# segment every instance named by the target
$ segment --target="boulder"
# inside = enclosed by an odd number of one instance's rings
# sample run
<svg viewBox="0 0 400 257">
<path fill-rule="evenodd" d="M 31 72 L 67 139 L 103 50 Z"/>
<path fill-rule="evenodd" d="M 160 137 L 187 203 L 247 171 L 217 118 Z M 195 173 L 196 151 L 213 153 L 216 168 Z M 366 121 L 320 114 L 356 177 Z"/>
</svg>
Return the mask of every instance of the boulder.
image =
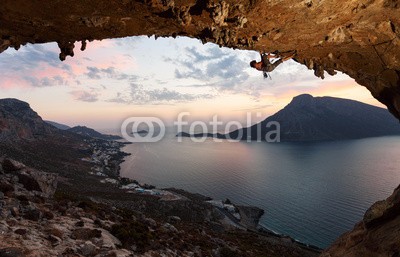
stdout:
<svg viewBox="0 0 400 257">
<path fill-rule="evenodd" d="M 9 173 L 21 170 L 21 169 L 25 168 L 25 165 L 21 163 L 14 160 L 8 158 L 4 158 L 1 162 L 1 165 L 4 171 L 4 172 Z"/>
<path fill-rule="evenodd" d="M 90 241 L 86 241 L 83 245 L 80 246 L 79 251 L 82 255 L 87 256 L 91 256 L 95 255 L 96 251 L 97 250 L 95 245 L 91 242 Z"/>
<path fill-rule="evenodd" d="M 54 195 L 57 185 L 57 174 L 48 173 L 29 168 L 28 168 L 23 164 L 14 160 L 8 158 L 4 158 L 0 158 L 0 166 L 4 172 L 13 174 L 18 178 L 18 182 L 24 186 L 24 188 L 30 191 L 35 191 L 40 192 L 42 196 L 46 197 L 50 197 Z M 4 179 L 0 181 L 0 191 L 4 193 L 14 191 L 14 186 Z"/>
<path fill-rule="evenodd" d="M 19 181 L 27 190 L 32 191 L 37 191 L 42 193 L 46 197 L 52 197 L 56 191 L 57 185 L 57 174 L 48 173 L 31 169 L 26 169 L 21 171 L 17 174 Z"/>
<path fill-rule="evenodd" d="M 122 246 L 121 241 L 114 236 L 109 232 L 107 230 L 101 229 L 100 229 L 102 233 L 102 237 L 101 238 L 103 242 L 102 243 L 102 248 L 111 249 L 116 249 L 116 246 Z"/>
</svg>

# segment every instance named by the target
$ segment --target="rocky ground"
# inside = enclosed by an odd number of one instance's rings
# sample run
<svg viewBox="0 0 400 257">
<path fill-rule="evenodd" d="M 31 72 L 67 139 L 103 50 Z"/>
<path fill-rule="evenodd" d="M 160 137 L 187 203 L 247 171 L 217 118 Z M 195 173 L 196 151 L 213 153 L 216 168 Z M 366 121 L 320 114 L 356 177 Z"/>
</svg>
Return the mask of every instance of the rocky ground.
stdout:
<svg viewBox="0 0 400 257">
<path fill-rule="evenodd" d="M 317 256 L 317 252 L 295 243 L 291 240 L 242 230 L 228 229 L 218 222 L 220 218 L 211 205 L 204 204 L 204 197 L 175 189 L 175 193 L 181 193 L 185 201 L 160 201 L 157 197 L 149 195 L 135 195 L 120 191 L 115 187 L 111 187 L 112 190 L 104 190 L 110 186 L 99 182 L 96 193 L 82 190 L 79 194 L 76 187 L 62 175 L 40 171 L 3 156 L 0 160 L 0 256 L 145 256 Z M 115 194 L 105 195 L 115 190 Z"/>
<path fill-rule="evenodd" d="M 241 228 L 237 229 L 222 222 L 229 214 L 218 210 L 206 201 L 210 198 L 176 189 L 158 190 L 148 185 L 139 185 L 137 182 L 119 177 L 119 165 L 125 155 L 120 151 L 121 143 L 95 139 L 67 131 L 60 130 L 44 122 L 38 114 L 30 108 L 29 104 L 15 99 L 0 99 L 0 257 L 8 256 L 273 256 L 315 256 L 317 252 L 286 238 L 246 230 L 246 226 L 257 223 L 260 216 L 260 210 L 253 208 L 241 215 L 248 224 L 241 224 Z M 229 209 L 236 210 L 233 205 L 229 205 Z"/>
</svg>

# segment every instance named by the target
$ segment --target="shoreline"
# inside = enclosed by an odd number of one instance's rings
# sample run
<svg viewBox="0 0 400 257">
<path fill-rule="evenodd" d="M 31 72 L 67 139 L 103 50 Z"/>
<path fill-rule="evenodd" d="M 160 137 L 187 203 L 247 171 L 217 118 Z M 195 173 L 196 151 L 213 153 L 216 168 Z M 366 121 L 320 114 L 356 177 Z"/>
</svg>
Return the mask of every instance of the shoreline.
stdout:
<svg viewBox="0 0 400 257">
<path fill-rule="evenodd" d="M 258 227 L 258 231 L 259 233 L 267 235 L 276 237 L 282 239 L 286 239 L 290 240 L 295 243 L 301 247 L 303 247 L 306 249 L 312 249 L 318 252 L 320 252 L 324 250 L 324 249 L 314 245 L 310 244 L 304 243 L 288 235 L 282 234 L 279 233 L 270 229 L 269 229 L 263 225 L 259 224 Z"/>
<path fill-rule="evenodd" d="M 162 199 L 169 201 L 181 200 L 185 198 L 185 194 L 202 198 L 204 202 L 213 201 L 217 201 L 224 202 L 221 200 L 214 200 L 213 198 L 197 193 L 190 192 L 186 190 L 173 188 L 157 188 L 156 186 L 147 184 L 141 184 L 138 180 L 120 176 L 121 167 L 120 166 L 131 153 L 124 152 L 122 149 L 127 145 L 132 144 L 128 142 L 108 141 L 117 143 L 118 151 L 112 156 L 115 166 L 115 172 L 110 180 L 105 179 L 101 180 L 104 183 L 118 184 L 119 189 L 125 190 L 125 193 L 146 194 L 159 197 Z M 323 249 L 315 245 L 304 243 L 290 236 L 276 232 L 259 223 L 260 218 L 265 214 L 265 211 L 255 206 L 243 206 L 232 203 L 231 205 L 237 208 L 251 208 L 250 212 L 256 212 L 262 211 L 261 215 L 259 215 L 254 219 L 253 217 L 254 226 L 241 224 L 240 219 L 236 219 L 230 215 L 224 215 L 232 222 L 240 226 L 246 230 L 264 236 L 271 236 L 280 239 L 285 239 L 289 242 L 293 243 L 304 249 L 311 250 L 317 252 L 323 251 Z M 213 206 L 221 211 L 226 208 L 218 208 Z M 166 192 L 174 194 L 172 196 L 164 192 Z"/>
</svg>

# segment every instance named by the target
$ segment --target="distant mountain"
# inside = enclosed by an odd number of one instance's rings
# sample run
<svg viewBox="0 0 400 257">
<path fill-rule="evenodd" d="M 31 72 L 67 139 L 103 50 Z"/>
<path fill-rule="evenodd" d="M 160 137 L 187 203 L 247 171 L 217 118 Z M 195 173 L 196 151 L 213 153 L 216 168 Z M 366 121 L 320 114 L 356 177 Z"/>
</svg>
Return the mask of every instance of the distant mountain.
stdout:
<svg viewBox="0 0 400 257">
<path fill-rule="evenodd" d="M 17 99 L 8 98 L 6 99 L 0 99 L 0 141 L 3 142 L 7 141 L 26 140 L 31 140 L 44 137 L 56 133 L 58 129 L 44 122 L 40 116 L 34 111 L 30 107 L 28 103 L 21 101 Z"/>
<path fill-rule="evenodd" d="M 45 120 L 45 122 L 59 129 L 63 130 L 67 130 L 71 128 L 71 127 L 66 125 L 51 121 L 49 121 Z"/>
<path fill-rule="evenodd" d="M 60 125 L 64 128 L 68 126 L 52 122 L 45 121 L 34 111 L 33 111 L 28 103 L 15 99 L 8 98 L 6 99 L 0 99 L 0 143 L 13 142 L 21 140 L 32 140 L 52 137 L 52 140 L 78 140 L 83 137 L 89 137 L 107 140 L 114 140 L 121 139 L 121 137 L 110 135 L 104 135 L 92 129 L 81 126 L 66 129 L 60 129 L 56 127 Z"/>
<path fill-rule="evenodd" d="M 66 130 L 80 135 L 87 136 L 94 138 L 106 140 L 117 140 L 122 139 L 122 137 L 113 135 L 106 135 L 99 132 L 93 129 L 83 126 L 76 126 Z"/>
<path fill-rule="evenodd" d="M 280 141 L 320 141 L 354 139 L 390 135 L 400 135 L 400 122 L 385 109 L 352 100 L 330 97 L 314 97 L 308 94 L 304 94 L 296 97 L 284 108 L 263 121 L 248 128 L 240 129 L 231 132 L 225 135 L 217 134 L 205 134 L 204 136 L 224 139 L 228 138 L 244 140 L 249 139 L 254 141 L 258 139 L 265 140 L 267 133 L 271 133 L 273 140 L 277 127 L 270 122 L 280 123 Z M 201 137 L 203 134 L 191 135 L 185 132 L 181 132 L 176 136 L 185 137 Z M 268 123 L 272 126 L 267 127 Z"/>
<path fill-rule="evenodd" d="M 354 139 L 390 135 L 400 135 L 400 126 L 399 121 L 395 118 L 385 109 L 352 100 L 332 97 L 314 97 L 308 94 L 304 94 L 296 97 L 284 108 L 260 123 L 247 128 L 234 131 L 228 134 L 232 139 L 243 133 L 242 139 L 250 138 L 253 140 L 257 140 L 257 126 L 261 128 L 261 135 L 264 139 L 267 133 L 276 129 L 275 125 L 267 129 L 267 124 L 272 121 L 280 123 L 280 133 L 281 141 L 313 141 Z"/>
</svg>

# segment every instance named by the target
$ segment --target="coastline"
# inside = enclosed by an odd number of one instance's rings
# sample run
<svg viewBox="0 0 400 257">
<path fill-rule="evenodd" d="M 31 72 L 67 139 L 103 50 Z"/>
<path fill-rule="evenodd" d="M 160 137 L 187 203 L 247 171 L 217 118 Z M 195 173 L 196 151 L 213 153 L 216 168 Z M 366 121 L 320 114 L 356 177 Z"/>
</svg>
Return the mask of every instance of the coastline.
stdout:
<svg viewBox="0 0 400 257">
<path fill-rule="evenodd" d="M 117 163 L 122 163 L 124 158 L 121 152 L 122 144 L 115 145 L 105 141 L 97 141 L 96 145 L 101 144 L 100 150 L 93 156 L 94 145 L 82 143 L 82 139 L 71 142 L 74 144 L 57 144 L 59 141 L 44 141 L 42 145 L 24 145 L 19 148 L 11 147 L 2 149 L 5 154 L 31 167 L 47 172 L 58 174 L 58 183 L 54 197 L 55 205 L 63 209 L 54 212 L 56 216 L 62 218 L 75 219 L 72 225 L 58 247 L 64 247 L 64 242 L 70 242 L 69 235 L 80 226 L 74 224 L 81 224 L 82 215 L 72 216 L 67 216 L 87 210 L 87 217 L 91 219 L 94 229 L 105 229 L 121 241 L 123 249 L 118 250 L 133 252 L 135 256 L 140 256 L 146 252 L 164 253 L 172 250 L 175 256 L 193 256 L 192 252 L 201 252 L 207 256 L 219 256 L 218 253 L 231 253 L 227 256 L 264 256 L 279 257 L 283 256 L 300 257 L 317 257 L 320 253 L 314 249 L 302 247 L 292 241 L 246 229 L 226 228 L 223 223 L 221 213 L 205 201 L 211 199 L 204 196 L 177 189 L 157 189 L 149 185 L 145 185 L 147 192 L 165 191 L 169 194 L 163 197 L 146 193 L 128 192 L 134 189 L 121 189 L 120 183 L 127 185 L 135 180 L 121 178 L 117 172 L 111 173 L 115 178 L 95 173 L 93 167 L 98 166 L 108 168 L 103 170 L 119 171 L 111 168 Z M 102 156 L 101 162 L 92 162 L 86 158 Z M 116 225 L 111 227 L 101 226 L 110 219 Z M 74 243 L 73 248 L 79 251 L 80 244 L 85 242 Z M 45 154 L 38 155 L 39 149 L 48 149 Z M 135 233 L 131 234 L 124 228 L 132 228 Z M 29 232 L 32 226 L 23 225 Z M 105 220 L 104 222 L 94 223 L 97 219 Z M 27 240 L 25 249 L 31 245 Z M 44 249 L 55 250 L 50 246 Z M 46 234 L 42 234 L 46 242 Z M 86 226 L 86 219 L 82 220 Z M 55 143 L 57 147 L 51 148 Z M 91 142 L 96 140 L 86 139 Z M 185 255 L 188 251 L 192 253 Z"/>
<path fill-rule="evenodd" d="M 120 166 L 131 154 L 123 151 L 122 148 L 130 143 L 125 142 L 111 141 L 118 143 L 118 150 L 112 157 L 115 167 L 115 171 L 112 178 L 109 180 L 101 180 L 102 183 L 110 183 L 125 191 L 128 194 L 133 194 L 148 195 L 158 197 L 163 200 L 170 201 L 175 201 L 189 199 L 199 200 L 204 202 L 217 201 L 224 202 L 221 200 L 214 200 L 213 198 L 197 193 L 193 193 L 186 190 L 173 188 L 162 188 L 160 189 L 153 185 L 146 184 L 142 184 L 137 180 L 120 176 Z M 318 253 L 322 252 L 324 250 L 312 244 L 307 244 L 297 240 L 288 235 L 281 234 L 270 229 L 258 223 L 260 219 L 265 213 L 265 211 L 255 206 L 243 206 L 232 203 L 230 205 L 234 206 L 239 214 L 239 211 L 246 219 L 250 220 L 250 224 L 241 223 L 239 219 L 235 218 L 226 208 L 213 206 L 234 224 L 239 226 L 231 226 L 236 229 L 242 229 L 249 232 L 255 233 L 261 236 L 273 237 L 274 238 L 285 241 L 289 244 L 294 244 L 301 248 Z M 244 215 L 244 209 L 248 211 L 248 215 Z"/>
</svg>

